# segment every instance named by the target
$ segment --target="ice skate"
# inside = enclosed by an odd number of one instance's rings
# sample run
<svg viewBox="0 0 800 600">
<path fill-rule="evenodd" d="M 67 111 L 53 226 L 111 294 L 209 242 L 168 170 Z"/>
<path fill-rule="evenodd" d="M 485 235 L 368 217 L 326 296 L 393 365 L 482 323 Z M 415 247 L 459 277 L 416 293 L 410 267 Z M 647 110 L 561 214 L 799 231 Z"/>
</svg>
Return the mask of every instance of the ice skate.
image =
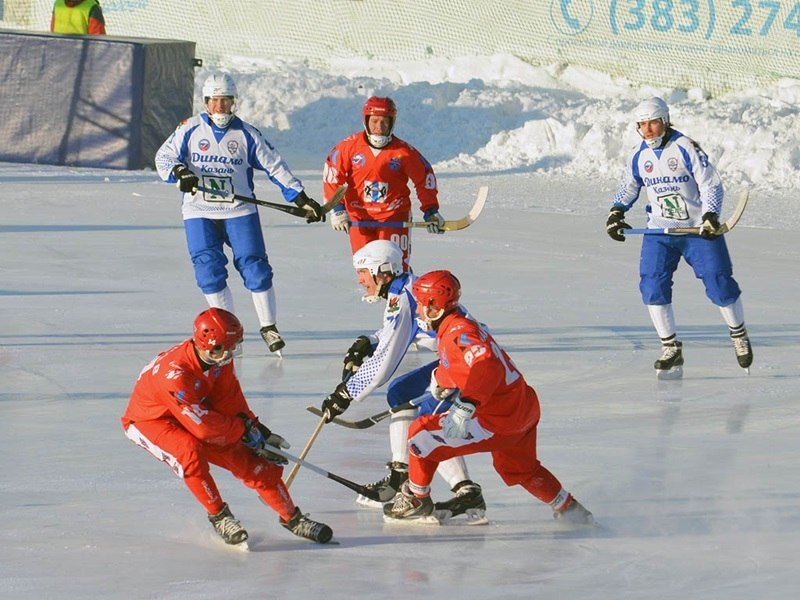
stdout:
<svg viewBox="0 0 800 600">
<path fill-rule="evenodd" d="M 383 507 L 384 521 L 390 523 L 405 522 L 438 524 L 439 522 L 434 513 L 434 504 L 430 496 L 420 497 L 415 496 L 410 490 L 407 482 L 404 483 L 400 494 L 398 494 L 393 503 L 388 503 Z"/>
<path fill-rule="evenodd" d="M 368 484 L 364 486 L 373 491 L 378 492 L 379 500 L 373 500 L 362 495 L 358 495 L 356 501 L 358 505 L 370 508 L 383 508 L 384 504 L 393 500 L 399 492 L 402 486 L 408 480 L 408 464 L 397 461 L 391 461 L 386 465 L 390 472 L 382 479 L 374 483 Z"/>
<path fill-rule="evenodd" d="M 751 366 L 753 359 L 753 354 L 750 342 L 746 329 L 743 328 L 735 333 L 731 333 L 731 337 L 738 363 L 749 375 L 749 367 Z"/>
<path fill-rule="evenodd" d="M 590 512 L 574 498 L 570 497 L 571 498 L 566 507 L 560 511 L 554 511 L 553 516 L 556 521 L 563 524 L 588 525 L 596 525 L 596 523 L 591 512 Z"/>
<path fill-rule="evenodd" d="M 267 345 L 270 352 L 275 353 L 279 358 L 283 357 L 280 351 L 285 345 L 285 342 L 274 324 L 265 326 L 260 329 L 260 334 Z"/>
<path fill-rule="evenodd" d="M 662 355 L 654 364 L 657 374 L 658 379 L 667 380 L 682 378 L 683 371 L 682 366 L 684 363 L 682 352 L 682 342 L 678 341 L 662 344 Z"/>
<path fill-rule="evenodd" d="M 209 515 L 208 518 L 221 538 L 229 545 L 242 545 L 246 550 L 248 534 L 239 521 L 234 518 L 226 502 L 220 512 L 214 515 Z"/>
<path fill-rule="evenodd" d="M 297 536 L 322 544 L 329 543 L 333 536 L 332 529 L 327 525 L 323 523 L 315 521 L 302 514 L 299 508 L 296 508 L 294 515 L 286 522 L 280 519 L 280 524 Z"/>
<path fill-rule="evenodd" d="M 436 502 L 434 506 L 436 517 L 442 522 L 463 514 L 466 518 L 468 525 L 487 524 L 488 520 L 485 515 L 486 505 L 482 495 L 481 486 L 467 479 L 455 485 L 452 490 L 456 496 L 445 502 Z"/>
</svg>

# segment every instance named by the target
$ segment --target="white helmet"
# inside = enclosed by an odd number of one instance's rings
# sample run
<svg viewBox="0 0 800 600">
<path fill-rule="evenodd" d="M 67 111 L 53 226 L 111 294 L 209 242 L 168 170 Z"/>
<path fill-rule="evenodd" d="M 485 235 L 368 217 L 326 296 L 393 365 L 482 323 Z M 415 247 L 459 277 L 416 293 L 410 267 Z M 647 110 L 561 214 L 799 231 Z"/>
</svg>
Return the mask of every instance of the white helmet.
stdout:
<svg viewBox="0 0 800 600">
<path fill-rule="evenodd" d="M 229 113 L 221 113 L 209 114 L 210 119 L 220 128 L 224 128 L 228 126 L 236 110 L 236 101 L 238 93 L 234 80 L 228 73 L 212 73 L 206 80 L 203 85 L 202 92 L 204 103 L 207 107 L 208 101 L 211 97 L 217 97 L 221 96 L 233 98 L 233 104 Z"/>
<path fill-rule="evenodd" d="M 634 117 L 637 124 L 637 130 L 639 130 L 638 124 L 643 122 L 655 120 L 661 120 L 664 125 L 665 134 L 670 125 L 669 108 L 664 100 L 658 97 L 652 97 L 641 102 L 634 110 Z M 650 148 L 656 148 L 660 146 L 664 135 L 644 140 Z"/>
<path fill-rule="evenodd" d="M 393 242 L 386 240 L 375 240 L 370 242 L 356 252 L 353 256 L 353 265 L 356 270 L 363 269 L 367 269 L 374 277 L 380 273 L 390 273 L 395 276 L 403 273 L 403 254 L 398 245 Z"/>
</svg>

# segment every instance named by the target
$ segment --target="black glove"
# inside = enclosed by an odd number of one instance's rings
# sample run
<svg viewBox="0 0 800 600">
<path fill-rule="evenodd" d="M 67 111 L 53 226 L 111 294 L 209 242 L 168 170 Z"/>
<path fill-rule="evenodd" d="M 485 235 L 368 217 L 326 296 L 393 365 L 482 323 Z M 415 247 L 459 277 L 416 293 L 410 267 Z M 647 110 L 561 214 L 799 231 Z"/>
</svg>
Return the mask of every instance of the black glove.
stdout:
<svg viewBox="0 0 800 600">
<path fill-rule="evenodd" d="M 182 164 L 180 164 L 173 167 L 172 174 L 177 180 L 176 184 L 181 192 L 190 193 L 196 193 L 199 182 L 199 179 L 189 168 Z"/>
<path fill-rule="evenodd" d="M 305 191 L 299 193 L 295 200 L 296 205 L 306 210 L 307 214 L 307 223 L 320 222 L 320 221 L 325 222 L 327 216 L 322 212 L 322 208 L 318 202 L 306 195 Z"/>
<path fill-rule="evenodd" d="M 346 384 L 343 382 L 336 386 L 336 390 L 323 401 L 321 409 L 325 414 L 327 424 L 347 410 L 352 400 L 351 396 L 347 389 Z"/>
<path fill-rule="evenodd" d="M 610 211 L 607 221 L 607 232 L 610 237 L 616 241 L 622 242 L 626 241 L 623 232 L 624 229 L 633 229 L 630 225 L 625 222 L 624 217 L 625 213 L 621 207 L 614 206 Z"/>
<path fill-rule="evenodd" d="M 373 356 L 374 350 L 370 338 L 362 335 L 355 340 L 347 352 L 344 358 L 344 366 L 342 374 L 343 381 L 348 375 L 356 372 L 366 358 Z"/>
<path fill-rule="evenodd" d="M 712 240 L 719 236 L 718 232 L 720 225 L 717 214 L 709 211 L 702 216 L 702 223 L 700 227 L 700 236 L 708 240 Z"/>
<path fill-rule="evenodd" d="M 251 419 L 244 412 L 238 415 L 244 422 L 245 428 L 245 432 L 241 439 L 242 442 L 259 456 L 270 462 L 280 465 L 284 465 L 288 464 L 288 460 L 284 457 L 273 452 L 267 449 L 266 446 L 276 447 L 286 449 L 290 447 L 283 437 L 274 433 L 267 427 L 256 420 Z"/>
</svg>

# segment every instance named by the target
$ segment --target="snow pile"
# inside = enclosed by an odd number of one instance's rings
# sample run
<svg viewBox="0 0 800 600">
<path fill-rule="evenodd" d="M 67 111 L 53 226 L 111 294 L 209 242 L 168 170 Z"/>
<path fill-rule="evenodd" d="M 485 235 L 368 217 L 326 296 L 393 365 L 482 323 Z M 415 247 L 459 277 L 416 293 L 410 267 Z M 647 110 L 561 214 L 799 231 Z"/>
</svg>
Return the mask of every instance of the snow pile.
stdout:
<svg viewBox="0 0 800 600">
<path fill-rule="evenodd" d="M 658 94 L 669 102 L 674 126 L 699 142 L 722 172 L 728 186 L 755 185 L 786 191 L 800 186 L 800 130 L 795 126 L 800 112 L 800 80 L 780 80 L 771 88 L 749 90 L 712 98 L 702 89 L 683 90 L 639 86 L 591 70 L 569 66 L 533 67 L 513 57 L 499 56 L 388 64 L 357 59 L 335 62 L 331 72 L 321 72 L 303 64 L 279 59 L 267 61 L 238 58 L 227 60 L 223 67 L 235 74 L 240 90 L 239 114 L 262 128 L 269 139 L 288 157 L 301 161 L 304 168 L 319 169 L 328 150 L 343 137 L 360 128 L 360 109 L 368 95 L 391 95 L 400 107 L 396 133 L 419 148 L 440 172 L 534 172 L 556 177 L 617 178 L 627 149 L 639 140 L 630 120 L 631 109 L 643 98 Z M 198 87 L 208 72 L 208 68 L 197 75 Z"/>
</svg>

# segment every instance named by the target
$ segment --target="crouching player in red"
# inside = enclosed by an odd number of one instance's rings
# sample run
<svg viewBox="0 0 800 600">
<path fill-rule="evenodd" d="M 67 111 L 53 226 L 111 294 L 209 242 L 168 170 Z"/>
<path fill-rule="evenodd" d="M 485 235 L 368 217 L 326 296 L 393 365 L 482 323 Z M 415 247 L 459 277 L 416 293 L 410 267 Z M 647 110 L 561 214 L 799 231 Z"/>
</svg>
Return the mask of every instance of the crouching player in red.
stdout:
<svg viewBox="0 0 800 600">
<path fill-rule="evenodd" d="M 127 437 L 173 469 L 207 511 L 209 520 L 226 544 L 243 544 L 249 536 L 223 500 L 210 471 L 211 464 L 227 469 L 246 486 L 255 490 L 264 503 L 278 513 L 281 525 L 296 535 L 324 544 L 332 538 L 332 528 L 308 518 L 295 505 L 281 478 L 286 459 L 267 450 L 266 446 L 289 448 L 285 440 L 261 423 L 249 407 L 234 371 L 233 353 L 244 337 L 242 325 L 234 314 L 220 308 L 211 308 L 199 314 L 195 320 L 193 337 L 160 354 L 143 368 L 134 387 L 128 406 L 121 420 Z"/>
<path fill-rule="evenodd" d="M 448 270 L 428 272 L 413 283 L 412 291 L 417 303 L 417 315 L 437 332 L 439 364 L 432 374 L 431 391 L 437 399 L 453 399 L 452 407 L 446 414 L 419 416 L 409 430 L 409 479 L 393 504 L 385 505 L 384 514 L 386 521 L 424 519 L 433 513 L 434 504 L 430 497 L 430 484 L 439 463 L 454 457 L 483 452 L 492 453 L 494 468 L 508 486 L 520 485 L 530 493 L 553 508 L 555 519 L 571 523 L 594 524 L 593 516 L 563 488 L 559 480 L 538 461 L 536 454 L 536 433 L 540 412 L 537 396 L 505 353 L 486 330 L 459 310 L 460 282 Z"/>
</svg>

